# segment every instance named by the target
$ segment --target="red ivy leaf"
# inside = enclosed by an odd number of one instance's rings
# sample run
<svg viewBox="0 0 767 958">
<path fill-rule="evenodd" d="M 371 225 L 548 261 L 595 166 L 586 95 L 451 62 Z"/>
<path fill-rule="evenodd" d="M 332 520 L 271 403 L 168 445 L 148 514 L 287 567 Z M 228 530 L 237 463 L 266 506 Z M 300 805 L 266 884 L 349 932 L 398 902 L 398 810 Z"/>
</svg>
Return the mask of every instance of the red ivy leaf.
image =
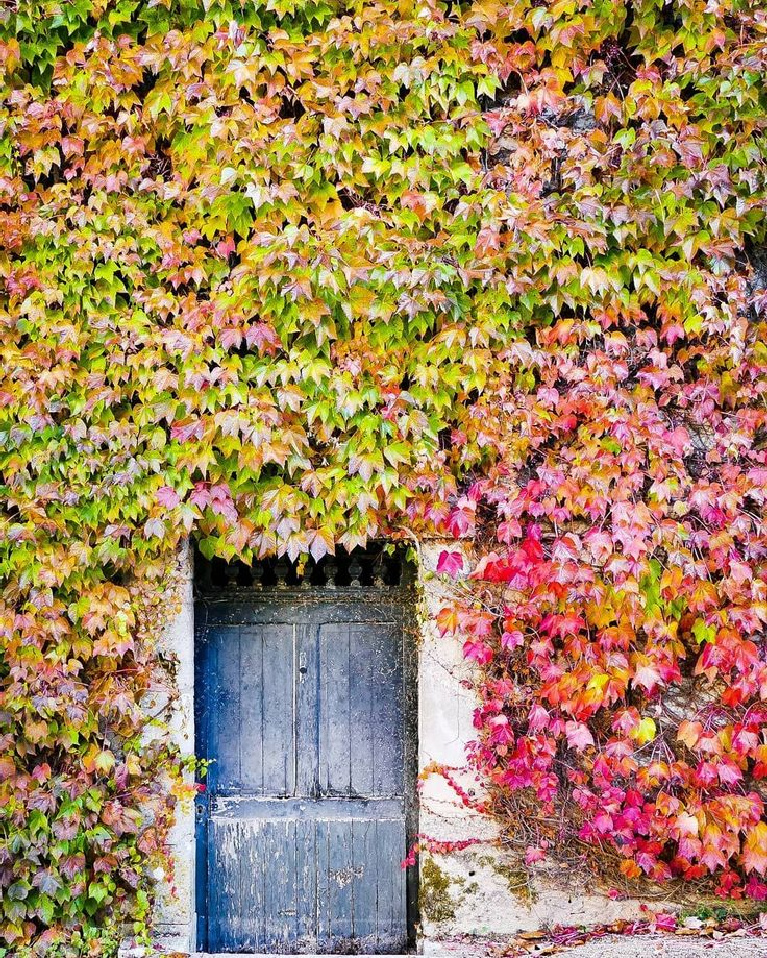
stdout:
<svg viewBox="0 0 767 958">
<path fill-rule="evenodd" d="M 437 572 L 444 573 L 454 576 L 463 570 L 463 558 L 460 552 L 443 550 L 440 554 L 437 564 Z"/>
</svg>

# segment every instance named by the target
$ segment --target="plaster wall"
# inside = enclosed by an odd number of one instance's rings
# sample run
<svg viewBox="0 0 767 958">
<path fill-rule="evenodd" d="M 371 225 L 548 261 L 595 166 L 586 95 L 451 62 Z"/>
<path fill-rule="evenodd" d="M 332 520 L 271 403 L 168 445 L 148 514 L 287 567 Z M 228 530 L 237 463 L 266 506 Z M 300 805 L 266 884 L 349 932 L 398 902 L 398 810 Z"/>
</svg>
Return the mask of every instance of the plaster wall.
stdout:
<svg viewBox="0 0 767 958">
<path fill-rule="evenodd" d="M 176 557 L 173 594 L 167 597 L 174 610 L 158 647 L 158 657 L 163 664 L 151 705 L 154 711 L 164 703 L 163 699 L 167 697 L 171 710 L 167 731 L 183 757 L 194 756 L 194 619 L 192 550 L 187 541 Z M 195 814 L 193 801 L 186 799 L 179 802 L 170 836 L 171 862 L 166 873 L 156 875 L 158 893 L 155 906 L 154 927 L 157 944 L 165 951 L 189 954 L 194 951 L 196 931 L 194 903 L 195 875 Z M 193 774 L 189 772 L 184 774 L 189 785 L 193 780 Z"/>
</svg>

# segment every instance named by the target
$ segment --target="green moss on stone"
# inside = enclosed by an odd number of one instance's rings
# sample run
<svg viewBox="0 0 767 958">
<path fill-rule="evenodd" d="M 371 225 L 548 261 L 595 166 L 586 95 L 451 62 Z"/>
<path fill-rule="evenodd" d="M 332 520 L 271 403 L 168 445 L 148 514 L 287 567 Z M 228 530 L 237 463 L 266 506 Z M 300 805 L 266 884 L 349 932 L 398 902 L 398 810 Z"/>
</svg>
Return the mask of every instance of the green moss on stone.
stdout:
<svg viewBox="0 0 767 958">
<path fill-rule="evenodd" d="M 528 905 L 536 901 L 537 895 L 530 883 L 530 877 L 528 871 L 519 865 L 503 862 L 486 856 L 478 860 L 479 864 L 488 866 L 500 877 L 504 880 L 512 895 L 523 904 Z"/>
<path fill-rule="evenodd" d="M 450 888 L 454 881 L 430 858 L 426 858 L 421 864 L 419 875 L 419 909 L 421 914 L 430 921 L 436 924 L 455 919 L 455 903 L 450 893 Z"/>
</svg>

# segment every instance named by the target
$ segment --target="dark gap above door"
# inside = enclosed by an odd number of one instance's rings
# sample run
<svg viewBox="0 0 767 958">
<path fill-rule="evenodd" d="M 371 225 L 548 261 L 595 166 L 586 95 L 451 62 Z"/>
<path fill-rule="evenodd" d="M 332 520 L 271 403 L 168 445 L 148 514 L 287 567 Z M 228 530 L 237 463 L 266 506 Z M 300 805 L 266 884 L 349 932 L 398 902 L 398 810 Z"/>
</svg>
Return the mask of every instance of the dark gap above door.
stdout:
<svg viewBox="0 0 767 958">
<path fill-rule="evenodd" d="M 296 588 L 309 590 L 364 589 L 384 589 L 406 587 L 415 581 L 414 567 L 406 560 L 406 547 L 388 547 L 384 544 L 374 543 L 364 548 L 358 547 L 350 552 L 339 547 L 334 555 L 328 555 L 317 562 L 309 556 L 295 562 L 290 561 L 287 557 L 257 560 L 251 566 L 240 560 L 228 561 L 216 558 L 208 561 L 195 547 L 194 564 L 195 591 L 200 595 L 218 594 L 222 592 Z"/>
</svg>

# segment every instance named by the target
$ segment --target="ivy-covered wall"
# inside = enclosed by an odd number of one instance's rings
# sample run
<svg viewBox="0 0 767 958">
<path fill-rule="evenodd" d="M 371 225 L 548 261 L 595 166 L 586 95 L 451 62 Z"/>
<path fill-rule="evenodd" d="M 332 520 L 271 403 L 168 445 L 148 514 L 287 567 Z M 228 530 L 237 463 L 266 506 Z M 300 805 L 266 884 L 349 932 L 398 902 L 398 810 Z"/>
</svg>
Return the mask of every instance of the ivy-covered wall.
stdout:
<svg viewBox="0 0 767 958">
<path fill-rule="evenodd" d="M 433 530 L 477 539 L 478 563 L 440 619 L 478 668 L 477 767 L 492 789 L 494 815 L 511 823 L 517 808 L 577 807 L 569 834 L 611 859 L 623 879 L 711 884 L 725 897 L 767 897 L 765 650 L 765 254 L 765 4 L 748 0 L 510 0 L 361 0 L 355 3 L 227 0 L 19 0 L 0 9 L 0 815 L 0 938 L 15 955 L 33 941 L 88 955 L 108 951 L 122 921 L 143 929 L 175 799 L 162 784 L 178 763 L 170 737 L 146 736 L 143 702 L 155 676 L 155 639 L 168 612 L 160 598 L 175 547 L 191 531 L 205 554 L 314 556 L 379 535 L 417 536 Z M 470 571 L 447 549 L 440 569 L 457 577 Z M 551 852 L 552 835 L 530 842 L 529 859 Z"/>
<path fill-rule="evenodd" d="M 420 942 L 424 955 L 485 954 L 491 941 L 497 949 L 505 942 L 520 946 L 519 932 L 536 933 L 564 926 L 589 929 L 615 921 L 633 921 L 644 917 L 642 906 L 658 905 L 656 900 L 611 894 L 609 882 L 594 881 L 585 862 L 563 842 L 554 855 L 540 862 L 526 862 L 526 848 L 541 823 L 537 815 L 497 818 L 488 807 L 487 780 L 467 757 L 466 749 L 477 736 L 474 717 L 481 700 L 476 686 L 476 664 L 463 654 L 462 636 L 442 635 L 436 621 L 441 609 L 451 602 L 453 584 L 434 573 L 446 544 L 435 541 L 422 543 L 419 552 L 421 606 L 418 651 L 419 775 L 418 804 L 422 851 L 419 857 L 419 908 Z M 661 900 L 664 908 L 673 908 L 675 895 L 665 888 Z"/>
</svg>

